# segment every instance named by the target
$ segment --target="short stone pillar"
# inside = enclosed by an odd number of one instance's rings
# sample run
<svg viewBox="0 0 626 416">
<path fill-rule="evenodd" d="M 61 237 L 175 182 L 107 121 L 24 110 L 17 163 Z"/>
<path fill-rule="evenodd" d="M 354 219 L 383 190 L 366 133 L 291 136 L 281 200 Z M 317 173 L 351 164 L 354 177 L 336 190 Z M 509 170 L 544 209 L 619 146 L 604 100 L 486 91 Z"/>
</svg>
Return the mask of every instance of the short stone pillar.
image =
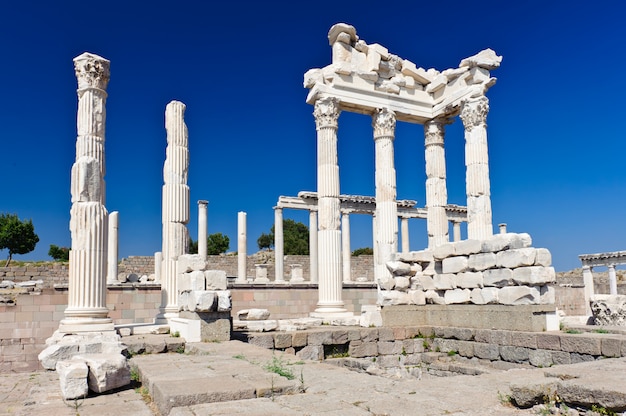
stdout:
<svg viewBox="0 0 626 416">
<path fill-rule="evenodd" d="M 506 234 L 507 232 L 507 224 L 505 223 L 501 223 L 499 224 L 498 225 L 499 229 L 499 233 L 502 234 Z"/>
<path fill-rule="evenodd" d="M 257 283 L 269 283 L 268 274 L 268 265 L 266 264 L 255 264 L 255 277 L 254 282 Z"/>
<path fill-rule="evenodd" d="M 108 236 L 108 248 L 107 271 L 107 284 L 118 284 L 118 227 L 118 220 L 119 212 L 115 211 L 109 213 Z"/>
<path fill-rule="evenodd" d="M 410 249 L 409 236 L 409 227 L 408 218 L 406 217 L 402 217 L 401 220 L 401 242 L 402 246 L 401 249 L 402 253 L 409 253 Z"/>
<path fill-rule="evenodd" d="M 609 264 L 608 267 L 607 265 L 608 269 L 609 285 L 610 295 L 617 295 L 617 282 L 615 265 L 613 264 Z"/>
<path fill-rule="evenodd" d="M 584 297 L 586 312 L 586 316 L 591 316 L 592 312 L 590 302 L 594 299 L 595 295 L 594 283 L 593 278 L 592 267 L 585 265 L 582 267 L 583 273 L 584 293 Z"/>
<path fill-rule="evenodd" d="M 208 201 L 204 200 L 199 200 L 198 203 L 198 253 L 203 259 L 207 259 L 207 243 L 208 245 L 207 237 L 208 205 Z"/>
<path fill-rule="evenodd" d="M 247 216 L 246 212 L 238 212 L 238 266 L 237 283 L 245 283 L 247 279 Z"/>
<path fill-rule="evenodd" d="M 461 222 L 457 221 L 453 221 L 453 241 L 458 242 L 456 241 L 461 241 Z"/>
<path fill-rule="evenodd" d="M 303 274 L 303 269 L 301 264 L 291 264 L 290 282 L 302 282 L 304 281 Z"/>
</svg>

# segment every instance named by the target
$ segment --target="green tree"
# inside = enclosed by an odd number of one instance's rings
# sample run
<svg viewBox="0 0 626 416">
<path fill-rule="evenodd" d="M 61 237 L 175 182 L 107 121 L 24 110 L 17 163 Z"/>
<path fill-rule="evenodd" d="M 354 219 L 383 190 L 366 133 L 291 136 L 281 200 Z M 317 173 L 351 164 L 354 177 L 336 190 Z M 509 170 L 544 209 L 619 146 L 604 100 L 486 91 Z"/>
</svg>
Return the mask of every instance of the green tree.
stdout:
<svg viewBox="0 0 626 416">
<path fill-rule="evenodd" d="M 373 255 L 373 249 L 369 247 L 363 247 L 365 248 L 360 248 L 356 249 L 352 252 L 352 256 L 369 255 Z"/>
<path fill-rule="evenodd" d="M 229 237 L 220 233 L 210 234 L 207 238 L 207 255 L 216 255 L 224 253 L 228 250 L 230 244 Z"/>
<path fill-rule="evenodd" d="M 5 268 L 9 265 L 14 254 L 25 254 L 34 250 L 39 238 L 35 233 L 32 220 L 27 220 L 21 221 L 16 214 L 0 214 L 0 250 L 4 249 L 8 249 L 9 253 Z"/>
<path fill-rule="evenodd" d="M 188 248 L 187 253 L 190 254 L 197 254 L 198 252 L 198 242 L 189 237 L 188 244 Z"/>
<path fill-rule="evenodd" d="M 283 230 L 284 252 L 285 255 L 309 255 L 309 230 L 307 226 L 301 222 L 297 222 L 291 219 L 283 220 Z M 262 233 L 257 242 L 259 249 L 268 249 L 274 245 L 275 233 L 275 229 L 273 225 L 269 234 Z"/>
<path fill-rule="evenodd" d="M 57 261 L 69 261 L 69 253 L 70 249 L 67 247 L 60 247 L 53 244 L 51 244 L 48 253 L 48 255 Z"/>
</svg>

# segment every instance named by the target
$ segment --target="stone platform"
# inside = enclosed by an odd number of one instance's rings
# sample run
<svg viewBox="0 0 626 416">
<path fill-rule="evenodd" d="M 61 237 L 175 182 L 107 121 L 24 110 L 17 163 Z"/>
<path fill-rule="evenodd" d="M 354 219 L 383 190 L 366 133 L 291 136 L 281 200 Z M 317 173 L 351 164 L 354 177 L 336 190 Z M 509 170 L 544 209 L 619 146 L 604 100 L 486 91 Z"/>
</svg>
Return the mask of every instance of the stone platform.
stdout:
<svg viewBox="0 0 626 416">
<path fill-rule="evenodd" d="M 554 305 L 478 305 L 454 304 L 452 305 L 395 305 L 382 307 L 381 313 L 384 326 L 448 326 L 464 328 L 487 329 L 538 332 L 559 330 L 559 324 Z"/>
</svg>

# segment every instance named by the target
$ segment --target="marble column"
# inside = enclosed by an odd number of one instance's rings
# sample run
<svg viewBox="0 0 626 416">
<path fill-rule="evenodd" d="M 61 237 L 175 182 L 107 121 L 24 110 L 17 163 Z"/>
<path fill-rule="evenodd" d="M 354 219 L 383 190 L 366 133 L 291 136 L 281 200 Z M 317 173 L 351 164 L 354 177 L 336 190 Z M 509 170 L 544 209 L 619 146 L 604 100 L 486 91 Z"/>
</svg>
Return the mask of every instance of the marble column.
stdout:
<svg viewBox="0 0 626 416">
<path fill-rule="evenodd" d="M 338 118 L 340 113 L 339 100 L 331 97 L 318 99 L 315 103 L 314 114 L 316 123 L 317 137 L 317 189 L 318 201 L 318 271 L 319 275 L 318 300 L 315 315 L 325 315 L 342 313 L 346 312 L 342 298 L 341 259 L 340 202 L 339 171 L 337 151 L 337 140 Z"/>
<path fill-rule="evenodd" d="M 502 224 L 498 224 L 499 229 L 499 233 L 502 234 L 506 234 L 507 232 L 507 224 L 505 223 L 500 223 Z"/>
<path fill-rule="evenodd" d="M 593 268 L 584 264 L 582 268 L 583 270 L 584 297 L 586 311 L 586 315 L 591 317 L 592 313 L 590 303 L 590 302 L 595 296 L 595 292 L 593 276 Z"/>
<path fill-rule="evenodd" d="M 613 264 L 609 264 L 608 267 L 607 265 L 608 269 L 609 285 L 610 295 L 617 295 L 617 282 L 615 265 Z"/>
<path fill-rule="evenodd" d="M 310 263 L 310 280 L 313 284 L 318 282 L 318 234 L 317 215 L 317 211 L 311 210 L 309 213 L 309 241 Z"/>
<path fill-rule="evenodd" d="M 156 283 L 161 284 L 162 278 L 162 252 L 155 252 L 154 255 L 154 270 L 155 278 L 154 283 Z"/>
<path fill-rule="evenodd" d="M 164 165 L 164 177 L 162 213 L 163 233 L 162 250 L 163 260 L 162 283 L 162 294 L 163 302 L 158 320 L 173 318 L 178 316 L 177 293 L 177 260 L 179 256 L 185 254 L 187 250 L 189 235 L 186 225 L 189 220 L 189 188 L 187 183 L 189 159 L 187 126 L 184 121 L 185 104 L 178 101 L 172 101 L 167 105 L 165 115 L 165 124 L 167 135 L 166 159 Z"/>
<path fill-rule="evenodd" d="M 446 169 L 444 143 L 445 126 L 448 122 L 443 119 L 435 119 L 424 123 L 425 141 L 426 192 L 428 247 L 433 248 L 441 245 L 449 241 L 449 227 L 445 208 L 447 203 Z"/>
<path fill-rule="evenodd" d="M 453 221 L 453 239 L 455 242 L 460 241 L 461 241 L 461 222 L 457 221 Z"/>
<path fill-rule="evenodd" d="M 468 220 L 468 239 L 483 240 L 493 235 L 492 214 L 490 195 L 490 186 L 486 124 L 486 119 L 489 109 L 488 98 L 481 96 L 463 102 L 460 116 L 463 122 L 465 131 L 466 192 L 467 196 Z"/>
<path fill-rule="evenodd" d="M 274 225 L 274 237 L 275 259 L 275 282 L 280 283 L 285 282 L 284 275 L 284 243 L 283 220 L 283 210 L 279 207 L 274 207 L 275 224 Z"/>
<path fill-rule="evenodd" d="M 78 82 L 78 101 L 77 124 L 76 157 L 71 172 L 71 199 L 72 203 L 70 215 L 71 246 L 69 268 L 68 295 L 68 305 L 59 326 L 59 333 L 103 331 L 112 331 L 114 327 L 106 306 L 106 290 L 108 215 L 105 205 L 105 158 L 104 154 L 107 86 L 110 76 L 110 62 L 100 56 L 88 53 L 84 53 L 74 59 L 75 72 Z"/>
<path fill-rule="evenodd" d="M 208 201 L 204 200 L 199 200 L 198 203 L 198 255 L 205 259 L 207 258 L 207 243 L 208 245 L 207 236 L 208 212 Z"/>
<path fill-rule="evenodd" d="M 349 212 L 342 212 L 341 219 L 342 255 L 342 261 L 343 269 L 342 278 L 343 282 L 349 282 L 352 280 L 351 275 L 351 261 L 350 238 L 350 216 Z"/>
<path fill-rule="evenodd" d="M 236 279 L 237 283 L 245 283 L 247 280 L 247 216 L 246 212 L 239 212 L 238 215 L 238 274 Z"/>
<path fill-rule="evenodd" d="M 375 147 L 375 175 L 376 219 L 375 238 L 378 249 L 374 260 L 375 266 L 375 279 L 385 281 L 394 278 L 386 266 L 387 261 L 394 260 L 394 256 L 397 251 L 398 221 L 396 195 L 396 173 L 394 165 L 394 150 L 393 145 L 396 122 L 396 117 L 393 111 L 384 108 L 376 111 L 373 117 L 373 123 Z"/>
<path fill-rule="evenodd" d="M 408 220 L 410 220 L 406 217 L 401 217 L 401 233 L 402 253 L 407 253 L 410 251 L 409 234 L 409 225 Z"/>
<path fill-rule="evenodd" d="M 118 284 L 118 233 L 119 224 L 118 217 L 119 212 L 115 211 L 109 213 L 108 236 L 108 244 L 107 275 L 107 284 Z"/>
</svg>

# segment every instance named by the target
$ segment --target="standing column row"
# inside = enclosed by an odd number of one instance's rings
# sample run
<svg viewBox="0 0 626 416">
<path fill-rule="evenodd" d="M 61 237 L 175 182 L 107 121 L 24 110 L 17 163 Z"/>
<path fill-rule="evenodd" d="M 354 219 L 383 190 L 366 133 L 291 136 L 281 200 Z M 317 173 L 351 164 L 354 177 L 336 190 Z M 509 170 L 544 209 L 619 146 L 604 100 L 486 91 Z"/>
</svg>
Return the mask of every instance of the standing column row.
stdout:
<svg viewBox="0 0 626 416">
<path fill-rule="evenodd" d="M 425 149 L 426 185 L 427 228 L 428 236 L 428 247 L 433 248 L 441 245 L 449 241 L 448 232 L 449 227 L 445 208 L 447 203 L 446 168 L 445 161 L 444 138 L 446 120 L 438 119 L 427 121 L 424 126 L 425 136 Z"/>
</svg>

